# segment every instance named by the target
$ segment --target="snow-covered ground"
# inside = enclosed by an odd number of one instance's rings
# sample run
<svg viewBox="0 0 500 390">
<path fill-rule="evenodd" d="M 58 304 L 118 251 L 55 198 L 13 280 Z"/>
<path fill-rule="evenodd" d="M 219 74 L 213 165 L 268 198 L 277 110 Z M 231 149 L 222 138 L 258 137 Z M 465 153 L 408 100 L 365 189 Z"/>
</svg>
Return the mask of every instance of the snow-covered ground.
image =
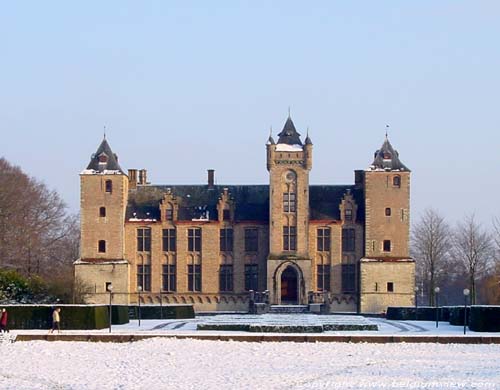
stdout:
<svg viewBox="0 0 500 390">
<path fill-rule="evenodd" d="M 281 343 L 252 343 L 155 338 L 131 343 L 52 342 L 36 341 L 1 344 L 0 389 L 18 390 L 29 389 L 135 389 L 313 389 L 420 389 L 424 388 L 443 389 L 500 389 L 500 349 L 497 345 L 419 344 Z"/>
</svg>

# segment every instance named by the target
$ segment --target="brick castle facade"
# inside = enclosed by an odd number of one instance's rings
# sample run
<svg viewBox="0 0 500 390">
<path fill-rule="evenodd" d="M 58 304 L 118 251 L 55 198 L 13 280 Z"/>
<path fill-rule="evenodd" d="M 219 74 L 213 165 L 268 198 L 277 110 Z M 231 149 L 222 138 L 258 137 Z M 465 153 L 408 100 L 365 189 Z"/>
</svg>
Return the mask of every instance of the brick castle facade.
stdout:
<svg viewBox="0 0 500 390">
<path fill-rule="evenodd" d="M 277 142 L 270 136 L 266 145 L 269 185 L 215 185 L 214 170 L 209 170 L 207 185 L 150 185 L 146 170 L 129 169 L 126 175 L 105 138 L 81 175 L 81 258 L 75 262 L 75 278 L 88 288 L 87 303 L 105 303 L 108 298 L 107 286 L 112 282 L 114 302 L 126 304 L 140 301 L 147 304 L 192 303 L 197 310 L 214 311 L 247 310 L 250 291 L 268 292 L 271 304 L 305 304 L 318 298 L 327 299 L 331 311 L 382 312 L 389 306 L 408 306 L 414 303 L 414 262 L 409 256 L 410 173 L 386 138 L 368 169 L 355 171 L 354 185 L 309 185 L 309 173 L 313 165 L 313 145 L 308 135 L 303 142 L 289 116 Z"/>
</svg>

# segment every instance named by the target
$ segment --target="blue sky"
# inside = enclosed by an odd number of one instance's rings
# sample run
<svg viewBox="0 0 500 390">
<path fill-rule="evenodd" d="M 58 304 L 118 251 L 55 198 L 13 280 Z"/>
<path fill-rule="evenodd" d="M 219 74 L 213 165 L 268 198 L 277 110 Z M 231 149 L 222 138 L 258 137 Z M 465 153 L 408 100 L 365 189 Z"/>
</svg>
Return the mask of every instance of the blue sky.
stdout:
<svg viewBox="0 0 500 390">
<path fill-rule="evenodd" d="M 500 134 L 499 96 L 500 92 L 500 1 L 198 1 L 85 1 L 3 2 L 0 9 L 0 154 L 61 193 L 73 211 L 79 210 L 79 174 L 102 139 L 103 125 L 107 126 L 108 139 L 123 168 L 146 168 L 153 183 L 205 183 L 207 167 L 216 169 L 217 183 L 267 183 L 264 145 L 272 125 L 275 136 L 285 123 L 289 105 L 296 127 L 304 136 L 308 126 L 314 146 L 314 162 L 310 183 L 344 184 L 353 182 L 353 170 L 365 168 L 371 163 L 374 151 L 382 144 L 387 122 L 391 142 L 399 150 L 402 161 L 413 170 L 412 204 L 414 221 L 425 207 L 433 206 L 452 222 L 473 211 L 487 225 L 493 215 L 500 216 Z"/>
</svg>

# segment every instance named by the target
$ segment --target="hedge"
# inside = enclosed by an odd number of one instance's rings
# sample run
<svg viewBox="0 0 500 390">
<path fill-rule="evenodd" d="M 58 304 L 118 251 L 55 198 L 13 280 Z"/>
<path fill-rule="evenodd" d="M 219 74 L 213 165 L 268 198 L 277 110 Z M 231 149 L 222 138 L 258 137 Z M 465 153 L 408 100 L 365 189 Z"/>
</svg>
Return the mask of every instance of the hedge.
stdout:
<svg viewBox="0 0 500 390">
<path fill-rule="evenodd" d="M 164 305 L 160 307 L 159 305 L 141 305 L 140 308 L 141 315 L 141 319 L 175 319 L 194 318 L 195 316 L 194 309 L 192 305 Z M 129 306 L 129 319 L 137 319 L 138 317 L 139 305 L 135 305 L 133 306 Z"/>
<path fill-rule="evenodd" d="M 456 306 L 450 308 L 450 312 L 449 321 L 450 325 L 459 325 L 463 326 L 464 324 L 464 306 Z M 469 324 L 470 320 L 469 318 L 470 314 L 470 308 L 468 305 L 467 310 L 467 321 Z"/>
<path fill-rule="evenodd" d="M 470 309 L 470 315 L 469 326 L 470 330 L 478 332 L 500 332 L 500 306 L 472 306 Z"/>
<path fill-rule="evenodd" d="M 109 306 L 105 305 L 58 305 L 61 309 L 60 315 L 61 321 L 61 328 L 70 330 L 81 329 L 85 330 L 98 329 L 109 327 Z M 52 325 L 52 313 L 55 306 L 47 305 L 4 305 L 8 313 L 8 327 L 11 329 L 49 329 Z M 128 323 L 128 312 L 126 307 L 113 307 L 112 312 L 112 322 L 118 324 Z"/>
<path fill-rule="evenodd" d="M 415 307 L 388 307 L 386 315 L 386 319 L 397 320 L 410 320 L 431 321 L 435 321 L 436 318 L 435 307 L 418 307 L 418 311 L 417 316 L 415 315 L 416 309 Z M 441 307 L 439 309 L 440 320 L 443 321 L 443 311 Z"/>
</svg>

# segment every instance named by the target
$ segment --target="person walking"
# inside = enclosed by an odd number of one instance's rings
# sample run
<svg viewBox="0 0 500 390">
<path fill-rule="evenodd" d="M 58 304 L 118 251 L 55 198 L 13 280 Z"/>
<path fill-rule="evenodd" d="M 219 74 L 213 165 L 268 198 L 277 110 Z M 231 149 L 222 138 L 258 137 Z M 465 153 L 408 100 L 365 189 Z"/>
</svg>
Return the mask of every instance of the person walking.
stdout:
<svg viewBox="0 0 500 390">
<path fill-rule="evenodd" d="M 60 332 L 60 313 L 61 309 L 59 308 L 55 308 L 52 314 L 52 328 L 49 332 L 49 333 L 53 333 L 56 328 L 59 334 Z"/>
<path fill-rule="evenodd" d="M 0 331 L 3 332 L 9 332 L 9 330 L 7 326 L 8 318 L 8 314 L 5 308 L 3 308 L 1 312 L 0 321 Z"/>
</svg>

